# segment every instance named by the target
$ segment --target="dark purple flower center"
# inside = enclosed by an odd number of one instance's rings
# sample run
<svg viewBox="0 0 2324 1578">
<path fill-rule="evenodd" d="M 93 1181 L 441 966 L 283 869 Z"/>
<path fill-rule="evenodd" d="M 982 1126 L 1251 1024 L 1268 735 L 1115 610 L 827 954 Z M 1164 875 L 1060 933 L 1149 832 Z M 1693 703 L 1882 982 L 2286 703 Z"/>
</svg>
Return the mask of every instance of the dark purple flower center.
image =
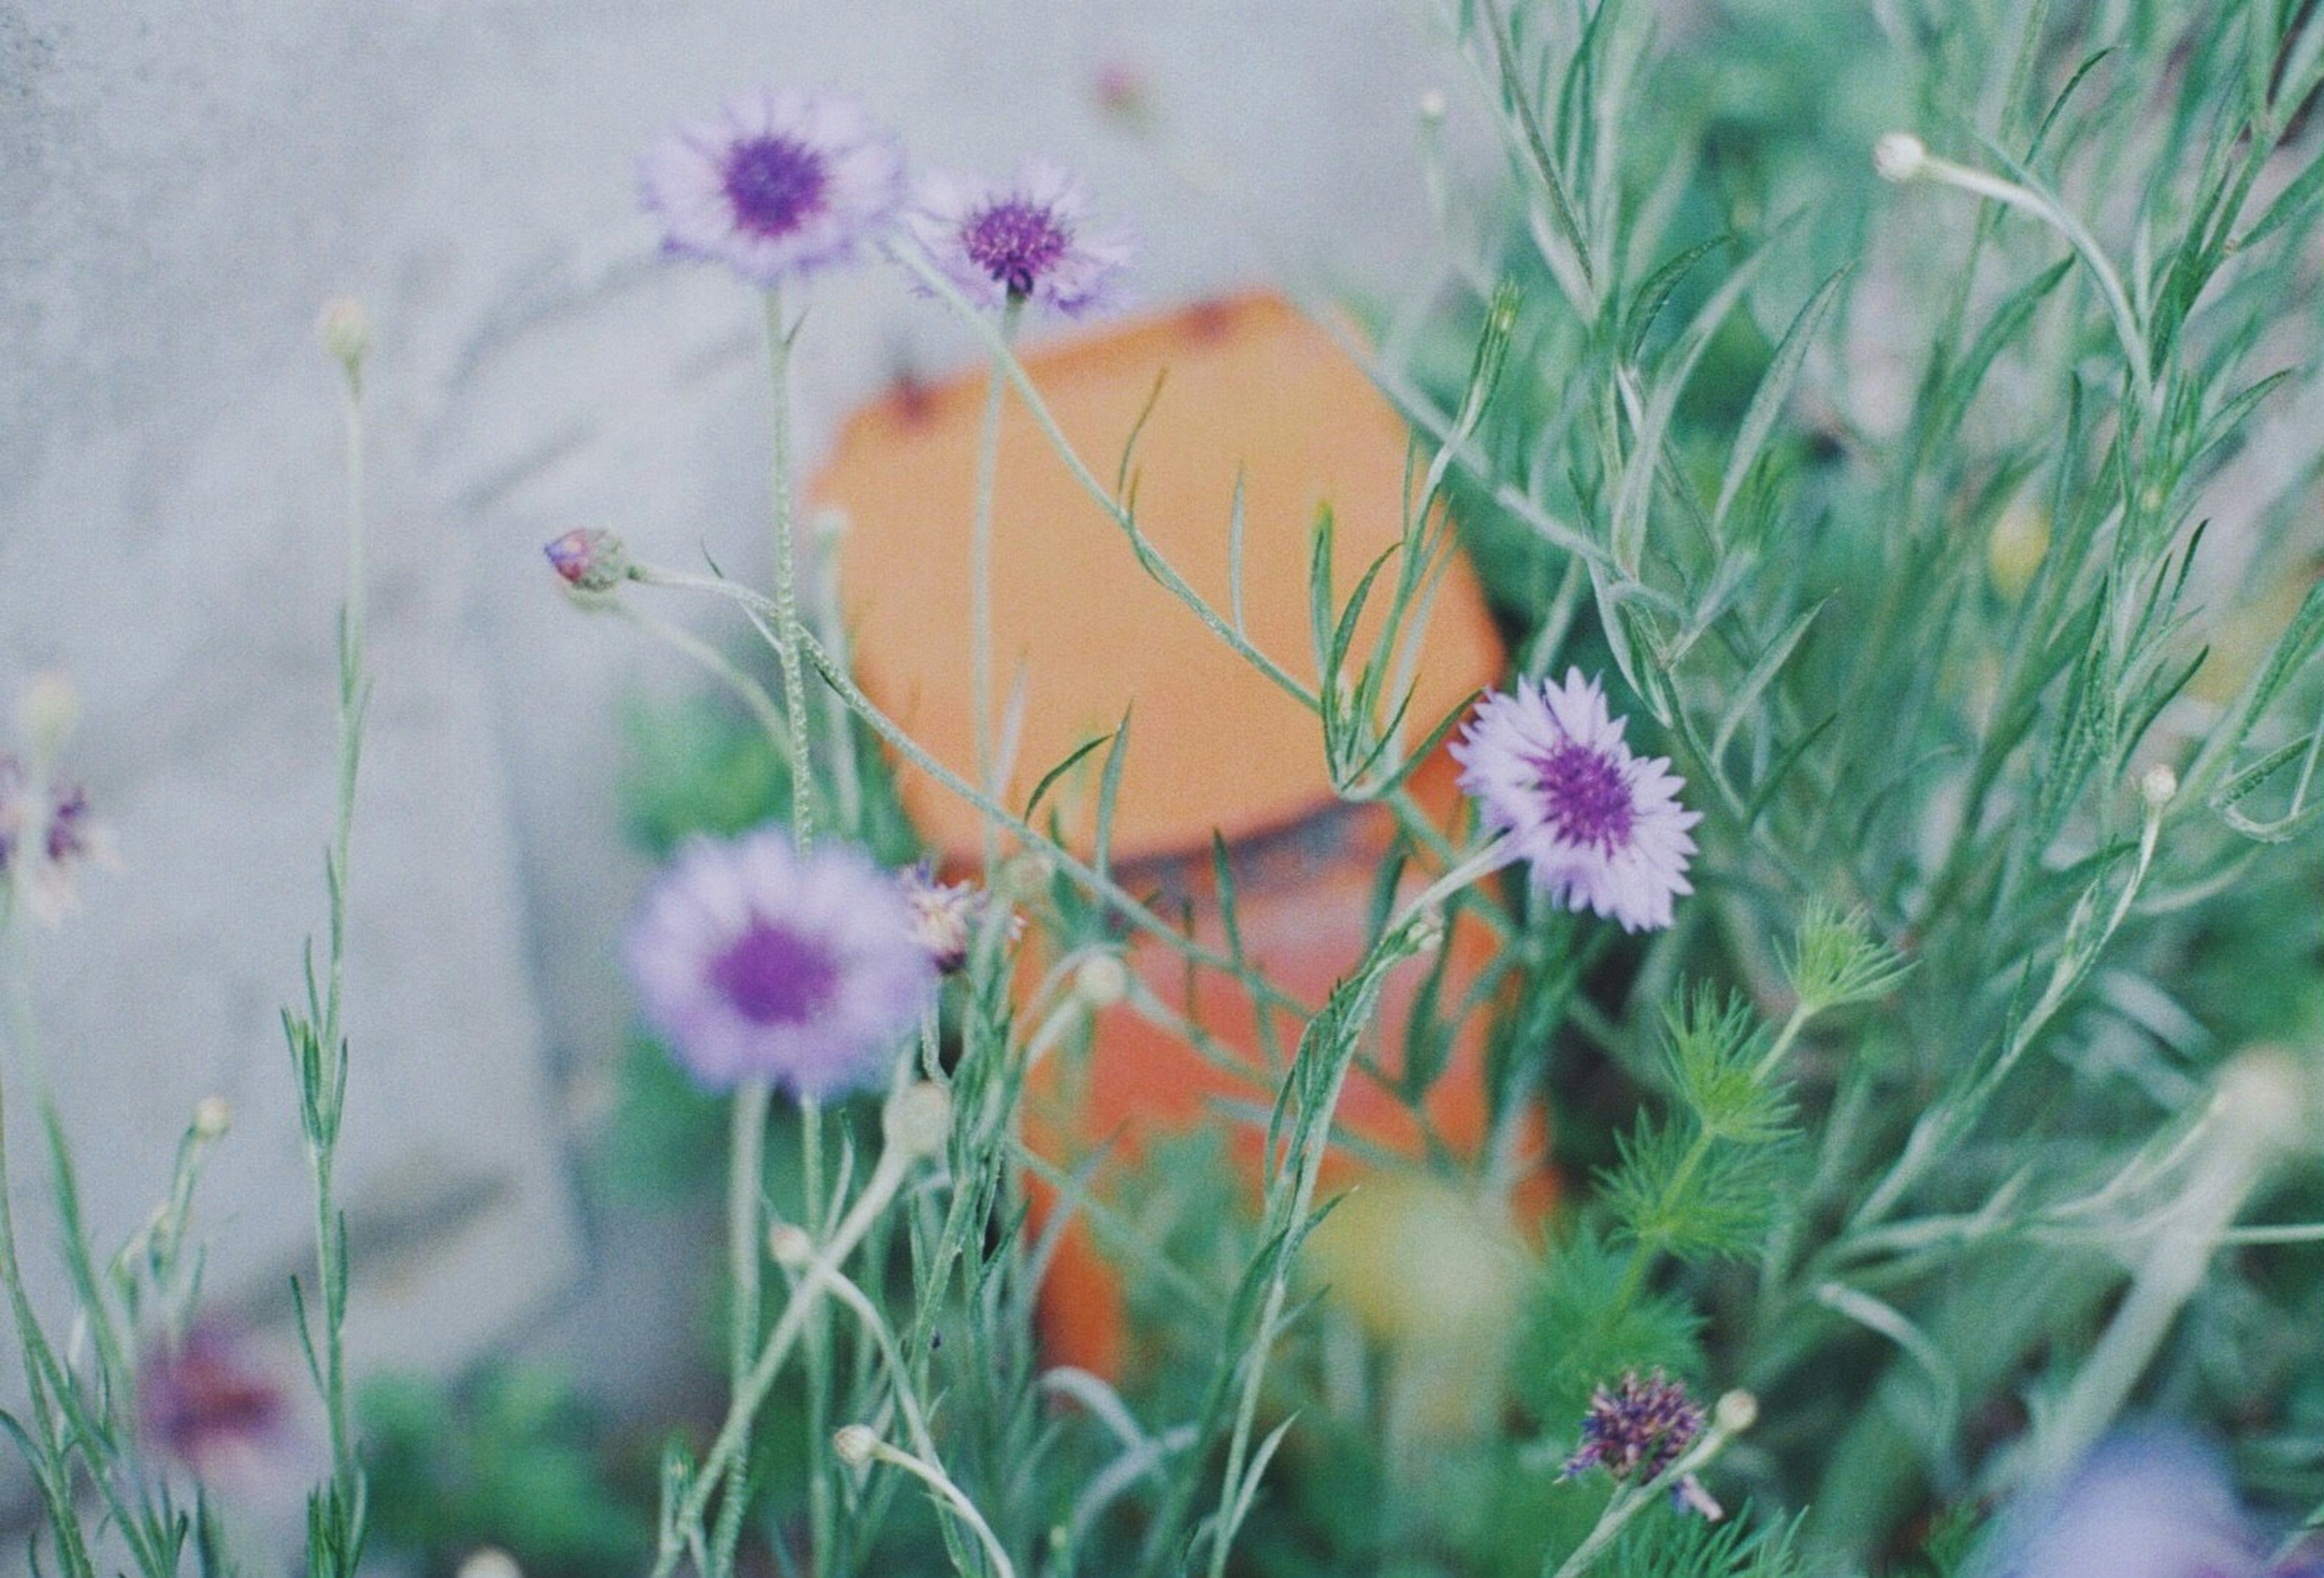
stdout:
<svg viewBox="0 0 2324 1578">
<path fill-rule="evenodd" d="M 799 1024 L 819 1015 L 832 1000 L 839 977 L 838 963 L 820 940 L 754 915 L 745 931 L 708 966 L 708 981 L 742 1016 L 759 1025 Z"/>
<path fill-rule="evenodd" d="M 89 806 L 85 792 L 77 786 L 61 792 L 55 805 L 47 833 L 46 844 L 48 858 L 53 863 L 60 863 L 88 850 L 86 826 Z"/>
<path fill-rule="evenodd" d="M 1029 296 L 1040 280 L 1056 267 L 1072 243 L 1072 235 L 1050 208 L 1011 197 L 976 212 L 962 226 L 961 242 L 970 260 L 1014 296 Z"/>
<path fill-rule="evenodd" d="M 1535 766 L 1548 819 L 1566 843 L 1595 846 L 1607 854 L 1630 839 L 1635 808 L 1630 789 L 1617 764 L 1606 754 L 1571 741 L 1536 759 Z"/>
<path fill-rule="evenodd" d="M 824 156 L 816 150 L 785 137 L 768 134 L 737 143 L 727 155 L 723 184 L 740 226 L 770 238 L 787 235 L 824 207 L 829 174 Z"/>
</svg>

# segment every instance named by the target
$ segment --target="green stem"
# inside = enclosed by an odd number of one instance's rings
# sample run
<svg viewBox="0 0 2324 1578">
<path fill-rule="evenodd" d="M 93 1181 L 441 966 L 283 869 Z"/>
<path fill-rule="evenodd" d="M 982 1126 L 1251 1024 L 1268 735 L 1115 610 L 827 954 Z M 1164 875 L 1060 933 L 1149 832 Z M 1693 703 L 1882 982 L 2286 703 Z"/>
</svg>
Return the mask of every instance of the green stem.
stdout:
<svg viewBox="0 0 2324 1578">
<path fill-rule="evenodd" d="M 811 764 L 800 643 L 802 626 L 798 616 L 794 544 L 788 374 L 790 341 L 783 325 L 779 292 L 770 288 L 765 295 L 765 309 L 772 404 L 771 422 L 770 501 L 774 531 L 773 608 L 786 716 L 788 722 L 791 780 L 791 820 L 795 845 L 802 855 L 811 848 L 814 832 L 811 800 Z"/>
<path fill-rule="evenodd" d="M 1023 311 L 1024 299 L 1012 293 L 1002 310 L 997 332 L 1003 350 L 994 357 L 989 375 L 979 440 L 972 536 L 972 652 L 975 761 L 979 785 L 995 800 L 1001 798 L 1002 789 L 994 756 L 992 677 L 992 541 L 999 448 L 1007 374 L 1007 348 L 1012 342 Z M 999 828 L 988 816 L 984 829 L 984 865 L 988 874 L 998 866 Z"/>
<path fill-rule="evenodd" d="M 722 1483 L 733 1479 L 739 1491 L 752 1423 L 793 1344 L 798 1342 L 834 1270 L 841 1267 L 900 1186 L 908 1164 L 892 1146 L 883 1152 L 862 1195 L 790 1295 L 783 1313 L 730 1402 L 726 1417 L 698 1475 L 694 1478 L 672 1520 L 653 1572 L 653 1578 L 667 1578 L 688 1544 L 697 1536 L 708 1503 Z"/>
<path fill-rule="evenodd" d="M 991 1526 L 974 1504 L 941 1469 L 889 1444 L 881 1441 L 872 1448 L 873 1457 L 921 1479 L 976 1535 L 991 1560 L 998 1578 L 1015 1578 L 1015 1568 Z"/>
<path fill-rule="evenodd" d="M 336 1151 L 346 1095 L 346 1050 L 343 1015 L 350 848 L 368 689 L 364 667 L 367 618 L 364 490 L 364 423 L 358 367 L 350 364 L 343 405 L 346 480 L 346 580 L 339 627 L 338 748 L 333 840 L 327 858 L 327 986 L 312 1033 L 311 1058 L 301 1058 L 301 1115 L 313 1190 L 318 1288 L 321 1297 L 321 1342 L 315 1352 L 331 1451 L 327 1547 L 339 1573 L 352 1573 L 360 1559 L 366 1519 L 367 1481 L 355 1448 L 348 1416 L 343 1333 L 347 1299 L 346 1234 L 335 1192 Z"/>
<path fill-rule="evenodd" d="M 6 1143 L 5 1081 L 0 1081 L 0 1269 L 23 1356 L 38 1453 L 30 1463 L 48 1507 L 55 1545 L 70 1578 L 94 1578 L 95 1568 L 79 1520 L 73 1511 L 69 1456 L 58 1426 L 57 1409 L 61 1405 L 72 1415 L 72 1381 L 65 1372 L 30 1301 L 22 1271 L 13 1210 L 13 1185 Z M 98 1473 L 98 1482 L 111 1491 L 107 1476 Z M 75 1435 L 87 1437 L 87 1430 L 76 1423 Z"/>
</svg>

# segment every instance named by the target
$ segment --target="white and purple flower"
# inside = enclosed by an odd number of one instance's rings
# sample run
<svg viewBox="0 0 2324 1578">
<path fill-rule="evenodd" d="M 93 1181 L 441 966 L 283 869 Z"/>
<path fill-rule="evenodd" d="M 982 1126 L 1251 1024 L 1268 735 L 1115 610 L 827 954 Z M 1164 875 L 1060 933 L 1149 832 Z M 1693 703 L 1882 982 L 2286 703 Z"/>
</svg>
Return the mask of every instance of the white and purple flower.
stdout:
<svg viewBox="0 0 2324 1578">
<path fill-rule="evenodd" d="M 87 792 L 77 784 L 44 782 L 14 756 L 0 752 L 0 897 L 21 901 L 29 914 L 44 927 L 53 928 L 78 907 L 78 871 L 87 864 L 116 870 L 120 864 L 110 830 L 94 819 Z"/>
<path fill-rule="evenodd" d="M 643 206 L 661 221 L 669 254 L 725 263 L 748 281 L 763 287 L 853 260 L 892 221 L 905 191 L 903 155 L 896 138 L 875 125 L 859 103 L 846 96 L 770 89 L 730 99 L 716 118 L 681 125 L 639 161 Z"/>
<path fill-rule="evenodd" d="M 916 933 L 913 916 L 895 878 L 850 845 L 828 845 L 801 858 L 780 830 L 763 829 L 733 840 L 694 839 L 684 847 L 649 892 L 626 937 L 626 959 L 647 1021 L 700 1085 L 718 1090 L 761 1077 L 799 1096 L 820 1098 L 877 1084 L 887 1077 L 898 1042 L 916 1027 L 936 988 L 936 966 Z"/>
<path fill-rule="evenodd" d="M 207 1487 L 250 1495 L 287 1483 L 303 1472 L 291 1404 L 280 1377 L 260 1363 L 241 1336 L 228 1327 L 204 1321 L 196 1323 L 179 1343 L 153 1349 L 140 1366 L 136 1384 L 140 1438 L 147 1450 L 183 1468 Z"/>
<path fill-rule="evenodd" d="M 906 225 L 933 262 L 973 302 L 995 310 L 1010 301 L 1034 303 L 1072 318 L 1103 311 L 1119 303 L 1120 280 L 1135 250 L 1131 240 L 1120 233 L 1092 231 L 1092 206 L 1079 180 L 1054 161 L 1034 157 L 1021 162 L 1009 184 L 993 186 L 941 173 L 924 177 L 916 189 Z"/>
<path fill-rule="evenodd" d="M 1513 693 L 1491 693 L 1480 701 L 1452 752 L 1463 767 L 1460 787 L 1476 801 L 1484 826 L 1506 837 L 1511 855 L 1528 862 L 1534 884 L 1576 912 L 1588 908 L 1633 931 L 1669 926 L 1674 897 L 1692 891 L 1684 873 L 1696 847 L 1689 831 L 1702 817 L 1685 809 L 1677 798 L 1684 780 L 1670 773 L 1667 758 L 1642 759 L 1623 740 L 1627 720 L 1610 717 L 1600 684 L 1573 669 L 1562 685 L 1520 680 Z"/>
<path fill-rule="evenodd" d="M 2181 1431 L 2149 1426 L 2109 1437 L 2058 1485 L 2019 1500 L 2000 1520 L 1989 1546 L 1970 1570 L 1979 1578 L 2316 1578 L 2324 1573 L 2324 1549 L 2310 1540 L 2286 1553 L 2264 1533 L 2236 1499 L 2218 1453 Z"/>
</svg>

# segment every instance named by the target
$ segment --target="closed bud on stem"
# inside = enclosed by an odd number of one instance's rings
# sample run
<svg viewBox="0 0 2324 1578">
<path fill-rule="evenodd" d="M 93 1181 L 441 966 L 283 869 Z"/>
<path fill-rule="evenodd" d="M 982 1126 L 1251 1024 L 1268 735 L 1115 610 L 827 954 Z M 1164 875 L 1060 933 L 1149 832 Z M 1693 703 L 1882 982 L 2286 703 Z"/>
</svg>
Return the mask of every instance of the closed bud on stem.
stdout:
<svg viewBox="0 0 2324 1578">
<path fill-rule="evenodd" d="M 2160 812 L 2176 797 L 2180 781 L 2174 771 L 2168 764 L 2159 764 L 2146 771 L 2140 782 L 2141 798 L 2150 811 Z"/>
<path fill-rule="evenodd" d="M 327 355 L 339 364 L 352 388 L 359 388 L 364 366 L 374 346 L 373 332 L 367 312 L 359 300 L 340 297 L 326 304 L 319 317 L 317 334 Z"/>
<path fill-rule="evenodd" d="M 1410 923 L 1407 937 L 1414 949 L 1419 953 L 1433 953 L 1443 945 L 1447 932 L 1442 910 L 1432 907 L 1414 917 Z"/>
<path fill-rule="evenodd" d="M 1054 879 L 1056 872 L 1054 863 L 1046 855 L 1036 852 L 1022 852 L 1008 859 L 1002 865 L 998 881 L 990 884 L 992 890 L 1005 896 L 1006 900 L 1019 903 L 1038 898 Z"/>
<path fill-rule="evenodd" d="M 1715 1428 L 1726 1435 L 1738 1435 L 1748 1431 L 1757 1424 L 1760 1411 L 1758 1400 L 1751 1391 L 1737 1389 L 1722 1394 L 1714 1404 L 1712 1418 Z"/>
<path fill-rule="evenodd" d="M 456 1572 L 456 1578 L 524 1578 L 522 1569 L 511 1554 L 498 1546 L 486 1546 L 478 1547 L 463 1559 Z"/>
<path fill-rule="evenodd" d="M 28 684 L 19 702 L 18 717 L 34 761 L 43 768 L 56 759 L 78 723 L 80 714 L 80 696 L 71 678 L 60 670 L 49 670 L 35 676 Z"/>
<path fill-rule="evenodd" d="M 890 1149 L 908 1158 L 940 1155 L 950 1136 L 953 1105 L 949 1093 L 933 1082 L 920 1081 L 907 1086 L 889 1102 L 883 1119 L 884 1136 Z"/>
<path fill-rule="evenodd" d="M 206 1141 L 216 1141 L 226 1133 L 231 1124 L 231 1112 L 228 1104 L 222 1097 L 212 1095 L 201 1099 L 195 1106 L 191 1121 L 191 1128 L 196 1136 Z"/>
<path fill-rule="evenodd" d="M 1884 134 L 1875 143 L 1872 157 L 1875 171 L 1884 180 L 1900 183 L 1913 180 L 1923 171 L 1930 160 L 1925 143 L 1911 133 L 1897 131 Z"/>
<path fill-rule="evenodd" d="M 1075 972 L 1074 990 L 1077 998 L 1091 1012 L 1098 1011 L 1119 1003 L 1128 994 L 1130 981 L 1127 966 L 1119 955 L 1111 953 L 1100 953 L 1088 957 L 1080 964 Z"/>
<path fill-rule="evenodd" d="M 843 1463 L 852 1467 L 863 1467 L 871 1462 L 881 1443 L 880 1437 L 869 1427 L 861 1424 L 849 1424 L 835 1432 L 833 1442 L 834 1451 Z"/>
<path fill-rule="evenodd" d="M 596 528 L 580 528 L 566 532 L 544 546 L 543 551 L 558 576 L 576 594 L 608 594 L 631 576 L 632 564 L 622 540 L 611 531 Z"/>
<path fill-rule="evenodd" d="M 777 1221 L 769 1225 L 767 1244 L 770 1256 L 778 1264 L 792 1270 L 803 1269 L 814 1260 L 816 1250 L 814 1241 L 805 1229 L 793 1223 Z"/>
<path fill-rule="evenodd" d="M 1418 114 L 1423 123 L 1432 127 L 1442 123 L 1447 115 L 1448 107 L 1445 94 L 1439 88 L 1430 88 L 1420 95 L 1417 104 Z"/>
<path fill-rule="evenodd" d="M 2240 1052 L 2222 1070 L 2217 1089 L 2215 1110 L 2225 1132 L 2222 1143 L 2252 1160 L 2264 1162 L 2310 1151 L 2319 1144 L 2317 1094 L 2299 1060 L 2285 1047 L 2264 1044 Z"/>
</svg>

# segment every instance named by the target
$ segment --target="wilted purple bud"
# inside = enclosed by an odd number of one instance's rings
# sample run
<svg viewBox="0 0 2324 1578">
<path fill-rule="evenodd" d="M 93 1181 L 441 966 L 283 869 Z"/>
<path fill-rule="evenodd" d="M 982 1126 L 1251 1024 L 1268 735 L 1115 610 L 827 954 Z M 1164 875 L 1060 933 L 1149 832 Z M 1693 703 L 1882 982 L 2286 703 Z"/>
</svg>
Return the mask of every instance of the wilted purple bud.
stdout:
<svg viewBox="0 0 2324 1578">
<path fill-rule="evenodd" d="M 1706 1417 L 1683 1387 L 1658 1369 L 1646 1377 L 1634 1370 L 1625 1374 L 1615 1388 L 1597 1387 L 1583 1419 L 1581 1446 L 1564 1466 L 1561 1478 L 1575 1478 L 1592 1467 L 1602 1468 L 1618 1480 L 1637 1482 L 1651 1481 L 1670 1468 L 1702 1434 Z M 1714 1521 L 1723 1516 L 1723 1510 L 1692 1474 L 1686 1474 L 1671 1489 L 1674 1501 Z"/>
</svg>

